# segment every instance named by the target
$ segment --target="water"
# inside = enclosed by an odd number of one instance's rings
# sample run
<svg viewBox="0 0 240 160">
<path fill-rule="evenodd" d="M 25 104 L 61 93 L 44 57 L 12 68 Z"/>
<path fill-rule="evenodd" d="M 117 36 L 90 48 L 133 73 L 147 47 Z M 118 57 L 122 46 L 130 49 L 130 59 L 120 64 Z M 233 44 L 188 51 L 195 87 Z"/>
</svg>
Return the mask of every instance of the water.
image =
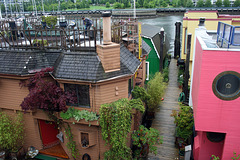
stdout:
<svg viewBox="0 0 240 160">
<path fill-rule="evenodd" d="M 164 29 L 170 44 L 168 52 L 169 53 L 173 56 L 174 54 L 174 49 L 175 31 L 175 23 L 179 21 L 182 22 L 183 18 L 183 14 L 179 13 L 180 14 L 165 14 L 155 18 L 147 19 L 140 19 L 139 21 L 143 23 L 141 24 L 147 24 L 156 26 L 161 27 L 165 28 Z"/>
</svg>

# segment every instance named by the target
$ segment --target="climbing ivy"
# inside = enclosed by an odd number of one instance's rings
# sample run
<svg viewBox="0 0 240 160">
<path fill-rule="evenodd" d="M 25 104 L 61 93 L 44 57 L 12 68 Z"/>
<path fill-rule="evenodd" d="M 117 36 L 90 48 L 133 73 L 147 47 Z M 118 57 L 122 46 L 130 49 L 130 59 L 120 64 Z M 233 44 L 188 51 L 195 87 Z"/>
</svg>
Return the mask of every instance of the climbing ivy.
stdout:
<svg viewBox="0 0 240 160">
<path fill-rule="evenodd" d="M 132 101 L 133 100 L 129 101 L 128 99 L 120 99 L 120 100 L 107 104 L 103 104 L 100 109 L 100 125 L 102 129 L 102 136 L 104 140 L 105 140 L 107 144 L 110 144 L 111 148 L 106 152 L 105 153 L 105 159 L 110 160 L 120 160 L 122 159 L 127 160 L 132 158 L 131 151 L 131 149 L 126 145 L 127 141 L 127 135 L 130 131 L 131 127 L 131 122 L 132 108 L 140 109 L 143 113 L 144 111 L 144 107 L 140 99 Z"/>
</svg>

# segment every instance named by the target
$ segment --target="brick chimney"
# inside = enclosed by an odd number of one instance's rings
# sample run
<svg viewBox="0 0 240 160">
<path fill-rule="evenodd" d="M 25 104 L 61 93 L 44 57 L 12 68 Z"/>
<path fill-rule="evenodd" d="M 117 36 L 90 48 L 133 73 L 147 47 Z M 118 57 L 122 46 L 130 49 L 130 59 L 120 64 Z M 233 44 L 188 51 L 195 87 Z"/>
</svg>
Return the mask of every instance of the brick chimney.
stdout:
<svg viewBox="0 0 240 160">
<path fill-rule="evenodd" d="M 102 16 L 103 18 L 103 44 L 101 45 L 97 45 L 97 47 L 96 51 L 100 59 L 103 66 L 105 72 L 110 72 L 120 70 L 120 45 L 116 43 L 111 42 L 111 13 L 109 12 L 103 12 Z"/>
</svg>

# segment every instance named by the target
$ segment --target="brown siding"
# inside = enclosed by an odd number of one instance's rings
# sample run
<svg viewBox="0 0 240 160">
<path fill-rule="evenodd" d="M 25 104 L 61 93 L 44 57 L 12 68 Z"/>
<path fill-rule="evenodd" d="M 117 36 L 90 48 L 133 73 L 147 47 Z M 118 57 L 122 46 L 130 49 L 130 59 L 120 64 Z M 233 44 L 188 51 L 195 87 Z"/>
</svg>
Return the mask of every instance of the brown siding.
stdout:
<svg viewBox="0 0 240 160">
<path fill-rule="evenodd" d="M 20 81 L 21 80 L 9 79 L 0 78 L 0 108 L 6 108 L 10 109 L 21 110 L 20 107 L 20 105 L 25 97 L 26 97 L 28 93 L 28 89 L 26 87 L 22 87 L 22 89 L 19 85 Z"/>
</svg>

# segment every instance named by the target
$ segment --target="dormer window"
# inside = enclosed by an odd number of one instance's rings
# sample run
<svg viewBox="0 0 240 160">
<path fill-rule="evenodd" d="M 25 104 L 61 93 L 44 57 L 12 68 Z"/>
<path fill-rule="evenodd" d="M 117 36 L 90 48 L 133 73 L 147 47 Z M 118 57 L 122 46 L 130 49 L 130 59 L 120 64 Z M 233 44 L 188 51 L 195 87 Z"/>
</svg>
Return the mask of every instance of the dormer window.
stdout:
<svg viewBox="0 0 240 160">
<path fill-rule="evenodd" d="M 90 108 L 90 104 L 89 91 L 89 85 L 85 85 L 69 84 L 64 84 L 64 90 L 67 92 L 71 93 L 74 97 L 76 99 L 75 103 L 72 103 L 68 102 L 67 104 L 68 106 L 72 106 L 81 107 Z"/>
</svg>

